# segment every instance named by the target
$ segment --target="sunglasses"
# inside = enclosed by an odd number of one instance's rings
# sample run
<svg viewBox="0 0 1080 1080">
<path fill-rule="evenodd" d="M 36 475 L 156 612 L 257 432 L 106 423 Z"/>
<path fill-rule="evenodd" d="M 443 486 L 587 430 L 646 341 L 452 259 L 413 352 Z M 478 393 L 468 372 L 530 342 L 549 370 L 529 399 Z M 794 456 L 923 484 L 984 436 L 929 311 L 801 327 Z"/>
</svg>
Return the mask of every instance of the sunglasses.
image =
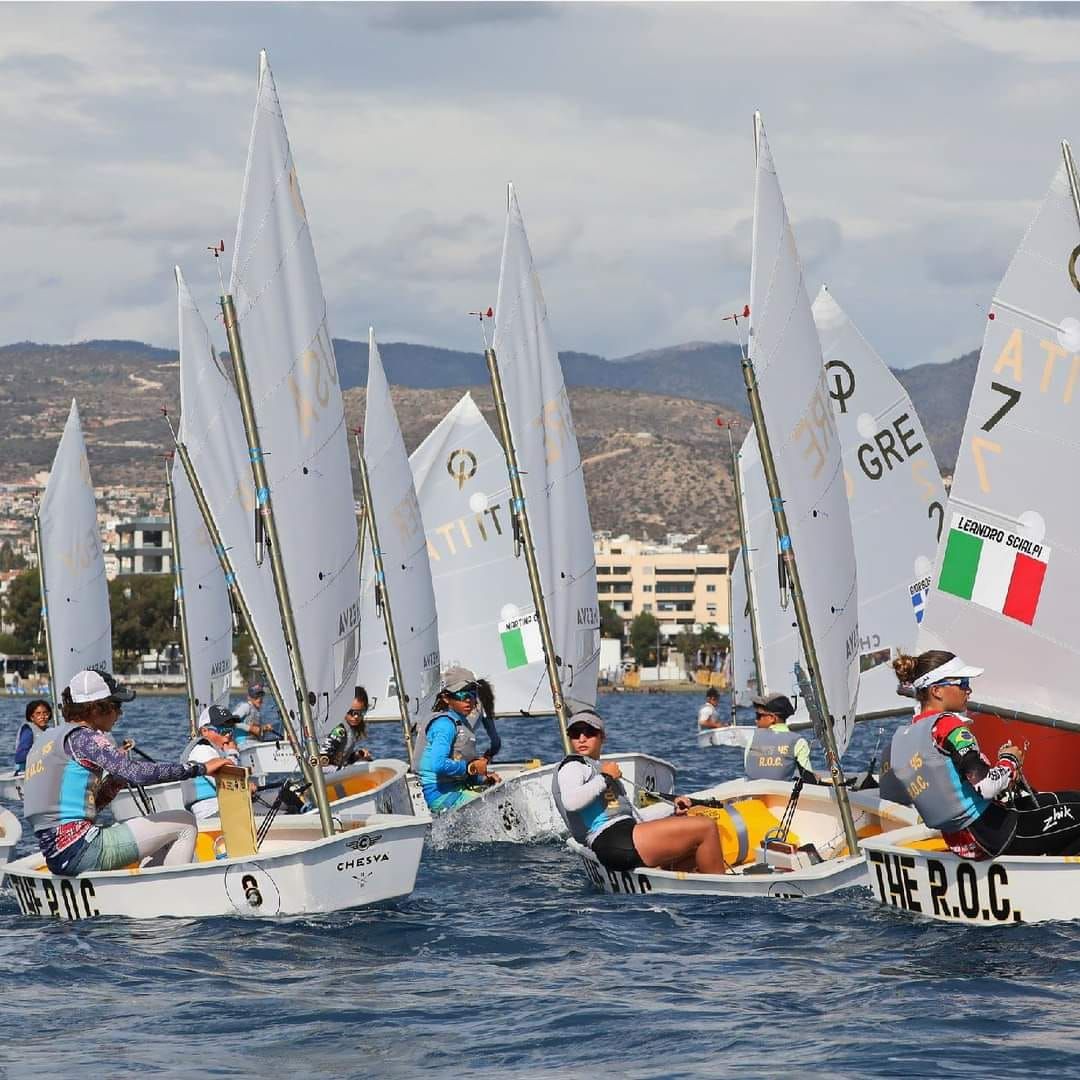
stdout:
<svg viewBox="0 0 1080 1080">
<path fill-rule="evenodd" d="M 352 717 L 363 718 L 366 712 L 366 709 L 357 709 L 351 708 L 347 711 L 347 715 Z"/>
<path fill-rule="evenodd" d="M 949 686 L 956 687 L 967 692 L 972 691 L 969 677 L 961 677 L 941 680 L 933 685 L 940 686 Z"/>
<path fill-rule="evenodd" d="M 465 690 L 454 692 L 450 692 L 450 697 L 454 700 L 460 701 L 475 700 L 479 697 L 476 689 L 465 689 Z"/>
<path fill-rule="evenodd" d="M 593 737 L 600 734 L 600 730 L 587 725 L 580 725 L 568 728 L 568 735 L 572 740 L 580 737 Z"/>
</svg>

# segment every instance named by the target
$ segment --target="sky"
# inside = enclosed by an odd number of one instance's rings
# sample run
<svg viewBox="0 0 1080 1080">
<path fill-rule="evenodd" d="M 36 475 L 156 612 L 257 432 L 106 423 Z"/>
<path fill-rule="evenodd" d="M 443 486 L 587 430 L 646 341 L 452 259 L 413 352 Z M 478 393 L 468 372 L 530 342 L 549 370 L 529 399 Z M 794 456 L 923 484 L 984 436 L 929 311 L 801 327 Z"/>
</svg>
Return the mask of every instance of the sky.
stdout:
<svg viewBox="0 0 1080 1080">
<path fill-rule="evenodd" d="M 515 182 L 558 346 L 614 358 L 684 342 L 733 340 L 723 316 L 748 300 L 754 164 L 752 114 L 761 110 L 812 297 L 822 282 L 892 366 L 947 360 L 978 346 L 992 293 L 1060 161 L 1060 139 L 1080 136 L 1080 4 L 418 3 L 395 4 L 1 4 L 0 12 L 0 342 L 127 338 L 176 347 L 174 264 L 180 264 L 206 317 L 215 313 L 217 274 L 207 246 L 223 238 L 230 258 L 256 90 L 258 49 L 269 50 L 316 247 L 334 336 L 363 339 L 372 324 L 380 339 L 476 350 L 482 339 L 469 311 L 495 302 L 507 180 Z"/>
</svg>

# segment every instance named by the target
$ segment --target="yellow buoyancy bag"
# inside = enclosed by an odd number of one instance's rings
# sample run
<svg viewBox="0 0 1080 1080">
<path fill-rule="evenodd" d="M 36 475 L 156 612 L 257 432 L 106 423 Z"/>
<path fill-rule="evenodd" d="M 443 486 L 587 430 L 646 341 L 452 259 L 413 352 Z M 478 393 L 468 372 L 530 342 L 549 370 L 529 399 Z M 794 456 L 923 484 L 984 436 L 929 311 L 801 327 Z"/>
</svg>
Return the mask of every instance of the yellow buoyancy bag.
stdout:
<svg viewBox="0 0 1080 1080">
<path fill-rule="evenodd" d="M 713 818 L 719 832 L 724 860 L 731 866 L 740 865 L 757 852 L 765 836 L 780 825 L 779 819 L 763 802 L 755 798 L 746 798 L 721 808 L 694 806 L 688 814 Z M 787 841 L 796 845 L 800 842 L 794 832 L 788 832 Z"/>
</svg>

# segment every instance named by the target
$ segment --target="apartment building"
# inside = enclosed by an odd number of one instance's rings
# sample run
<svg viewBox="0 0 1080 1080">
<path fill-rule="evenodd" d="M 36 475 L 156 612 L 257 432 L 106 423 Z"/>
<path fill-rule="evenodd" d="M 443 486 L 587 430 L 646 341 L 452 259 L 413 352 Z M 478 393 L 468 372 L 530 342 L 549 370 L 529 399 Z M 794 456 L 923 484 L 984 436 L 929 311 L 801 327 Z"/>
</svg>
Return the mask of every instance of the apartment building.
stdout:
<svg viewBox="0 0 1080 1080">
<path fill-rule="evenodd" d="M 626 535 L 614 537 L 605 531 L 594 534 L 599 601 L 610 603 L 627 625 L 637 613 L 649 612 L 659 621 L 664 637 L 672 637 L 683 631 L 700 629 L 711 624 L 721 633 L 729 633 L 729 586 L 727 553 L 713 551 L 703 544 L 689 550 L 680 546 L 681 537 L 669 537 L 666 543 L 634 540 Z"/>
<path fill-rule="evenodd" d="M 118 522 L 116 526 L 118 541 L 114 553 L 118 560 L 120 574 L 172 573 L 172 540 L 169 520 L 165 518 L 142 518 L 134 520 Z"/>
</svg>

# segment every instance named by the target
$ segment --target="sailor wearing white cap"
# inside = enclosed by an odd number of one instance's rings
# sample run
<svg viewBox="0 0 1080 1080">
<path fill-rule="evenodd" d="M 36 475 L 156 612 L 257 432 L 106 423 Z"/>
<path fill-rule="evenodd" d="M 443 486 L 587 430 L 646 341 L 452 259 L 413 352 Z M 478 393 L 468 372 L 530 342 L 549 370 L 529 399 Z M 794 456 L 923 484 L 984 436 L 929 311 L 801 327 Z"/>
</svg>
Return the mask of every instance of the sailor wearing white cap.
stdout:
<svg viewBox="0 0 1080 1080">
<path fill-rule="evenodd" d="M 222 757 L 204 764 L 158 763 L 131 760 L 117 748 L 109 733 L 118 721 L 124 704 L 134 699 L 135 692 L 117 683 L 109 673 L 87 670 L 77 672 L 61 695 L 64 722 L 41 737 L 28 756 L 24 792 L 24 815 L 33 830 L 49 869 L 55 874 L 74 875 L 85 871 L 117 869 L 149 857 L 153 865 L 191 862 L 197 833 L 194 816 L 186 811 L 164 811 L 105 828 L 96 825 L 97 814 L 125 786 L 187 779 L 213 773 L 228 761 Z"/>
<path fill-rule="evenodd" d="M 1002 855 L 1077 854 L 1080 850 L 1080 792 L 1036 793 L 1006 806 L 1009 790 L 1020 775 L 1025 751 L 1009 741 L 1000 747 L 994 764 L 982 754 L 965 716 L 973 679 L 983 674 L 983 669 L 969 665 L 953 653 L 933 649 L 916 657 L 901 655 L 892 663 L 901 685 L 913 688 L 920 708 L 912 723 L 894 733 L 889 758 L 890 778 L 883 772 L 883 791 L 896 784 L 903 788 L 928 826 L 940 830 L 951 851 L 966 858 L 981 859 Z"/>
</svg>

